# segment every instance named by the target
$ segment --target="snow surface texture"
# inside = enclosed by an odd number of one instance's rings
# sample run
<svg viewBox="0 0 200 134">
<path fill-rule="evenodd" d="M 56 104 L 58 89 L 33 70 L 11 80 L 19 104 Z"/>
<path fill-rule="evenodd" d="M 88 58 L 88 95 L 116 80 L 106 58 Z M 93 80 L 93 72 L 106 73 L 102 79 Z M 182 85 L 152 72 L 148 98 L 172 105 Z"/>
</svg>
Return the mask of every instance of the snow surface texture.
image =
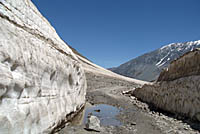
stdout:
<svg viewBox="0 0 200 134">
<path fill-rule="evenodd" d="M 67 121 L 67 117 L 69 114 L 74 113 L 81 108 L 82 108 L 85 102 L 86 86 L 86 79 L 81 65 L 77 58 L 69 48 L 58 36 L 55 31 L 48 22 L 37 10 L 30 0 L 0 0 L 0 69 L 0 133 L 5 134 L 13 133 L 14 134 L 30 134 L 49 133 L 56 127 L 62 123 Z"/>
<path fill-rule="evenodd" d="M 167 68 L 171 61 L 172 61 L 183 55 L 185 53 L 193 50 L 200 47 L 200 40 L 198 41 L 193 41 L 182 43 L 172 43 L 154 51 L 147 53 L 132 60 L 119 66 L 119 67 L 109 69 L 116 73 L 126 76 L 138 79 L 149 81 L 153 81 L 157 79 L 161 71 L 165 68 Z"/>
<path fill-rule="evenodd" d="M 145 85 L 141 88 L 135 89 L 133 93 L 134 95 L 142 100 L 155 105 L 157 107 L 168 111 L 176 114 L 179 113 L 179 114 L 187 116 L 193 119 L 198 120 L 200 121 L 200 102 L 199 98 L 200 94 L 200 90 L 199 86 L 200 80 L 200 51 L 196 50 L 193 51 L 188 53 L 176 60 L 171 63 L 168 69 L 164 70 L 159 77 L 159 82 L 154 83 Z"/>
</svg>

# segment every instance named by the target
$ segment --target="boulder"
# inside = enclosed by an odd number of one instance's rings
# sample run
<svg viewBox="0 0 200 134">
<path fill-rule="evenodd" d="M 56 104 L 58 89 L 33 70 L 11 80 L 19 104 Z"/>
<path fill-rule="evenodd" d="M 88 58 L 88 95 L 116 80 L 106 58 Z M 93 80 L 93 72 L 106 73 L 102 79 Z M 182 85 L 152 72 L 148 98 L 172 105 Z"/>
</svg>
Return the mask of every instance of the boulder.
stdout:
<svg viewBox="0 0 200 134">
<path fill-rule="evenodd" d="M 100 121 L 96 116 L 92 115 L 90 115 L 89 117 L 88 115 L 88 120 L 86 124 L 86 129 L 88 130 L 100 132 L 101 130 Z"/>
<path fill-rule="evenodd" d="M 23 133 L 27 134 L 50 133 L 58 126 L 67 121 L 78 111 L 85 105 L 86 83 L 85 75 L 81 65 L 77 58 L 70 48 L 61 40 L 52 26 L 48 22 L 39 12 L 30 0 L 1 0 L 0 3 L 0 77 L 0 124 L 5 124 L 0 126 L 0 133 L 12 133 L 19 134 Z"/>
</svg>

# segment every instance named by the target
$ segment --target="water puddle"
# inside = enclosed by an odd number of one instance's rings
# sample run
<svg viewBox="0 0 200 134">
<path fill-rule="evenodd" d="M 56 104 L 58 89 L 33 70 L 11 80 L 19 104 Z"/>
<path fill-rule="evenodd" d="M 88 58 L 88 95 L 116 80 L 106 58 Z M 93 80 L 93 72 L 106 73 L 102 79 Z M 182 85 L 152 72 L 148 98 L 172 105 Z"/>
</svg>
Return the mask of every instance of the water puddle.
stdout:
<svg viewBox="0 0 200 134">
<path fill-rule="evenodd" d="M 90 106 L 86 105 L 86 106 L 83 110 L 83 111 L 78 114 L 73 120 L 71 123 L 72 126 L 81 125 L 85 125 L 87 123 L 87 119 L 88 115 L 92 114 L 92 115 L 96 116 L 100 119 L 101 125 L 102 126 L 119 126 L 123 124 L 118 120 L 117 120 L 116 116 L 120 113 L 120 109 L 119 109 L 116 107 L 109 105 L 103 104 L 99 104 L 97 105 Z"/>
<path fill-rule="evenodd" d="M 120 113 L 120 109 L 117 108 L 110 105 L 103 104 L 99 104 L 99 105 L 92 106 L 85 109 L 84 117 L 83 121 L 84 125 L 87 121 L 87 118 L 89 114 L 95 115 L 96 116 L 100 119 L 102 127 L 103 126 L 119 126 L 123 124 L 118 120 L 117 121 L 116 116 Z"/>
</svg>

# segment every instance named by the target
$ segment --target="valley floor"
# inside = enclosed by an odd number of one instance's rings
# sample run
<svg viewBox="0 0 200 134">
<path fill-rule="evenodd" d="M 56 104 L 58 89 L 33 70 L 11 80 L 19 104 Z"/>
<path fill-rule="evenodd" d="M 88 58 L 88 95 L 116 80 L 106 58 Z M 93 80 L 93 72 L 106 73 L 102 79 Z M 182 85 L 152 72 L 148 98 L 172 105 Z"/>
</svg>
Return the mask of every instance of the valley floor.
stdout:
<svg viewBox="0 0 200 134">
<path fill-rule="evenodd" d="M 153 109 L 151 106 L 138 100 L 132 96 L 122 94 L 123 91 L 127 91 L 134 88 L 140 86 L 128 81 L 121 80 L 117 78 L 105 76 L 101 74 L 102 75 L 94 75 L 94 73 L 86 73 L 86 77 L 88 82 L 88 89 L 86 98 L 88 103 L 92 105 L 99 104 L 106 104 L 114 106 L 120 108 L 120 112 L 116 118 L 123 124 L 119 126 L 102 126 L 102 131 L 98 132 L 88 131 L 83 128 L 85 128 L 84 124 L 67 126 L 58 133 L 61 134 L 94 134 L 98 133 L 103 134 L 196 134 L 200 133 L 200 124 L 193 122 L 178 116 L 173 115 Z"/>
</svg>

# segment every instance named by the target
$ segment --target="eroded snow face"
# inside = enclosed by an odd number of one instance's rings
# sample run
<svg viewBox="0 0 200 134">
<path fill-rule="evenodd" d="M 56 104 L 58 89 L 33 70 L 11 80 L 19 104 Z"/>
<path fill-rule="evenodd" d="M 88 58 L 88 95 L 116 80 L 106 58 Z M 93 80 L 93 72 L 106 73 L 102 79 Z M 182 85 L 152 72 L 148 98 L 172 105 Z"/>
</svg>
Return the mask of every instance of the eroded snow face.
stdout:
<svg viewBox="0 0 200 134">
<path fill-rule="evenodd" d="M 0 62 L 0 133 L 7 133 L 20 134 L 24 133 L 30 134 L 49 133 L 64 120 L 65 121 L 68 114 L 75 112 L 81 108 L 85 104 L 86 82 L 84 72 L 76 57 L 67 46 L 67 45 L 62 42 L 54 30 L 40 14 L 29 0 L 5 1 L 2 0 L 0 4 Z"/>
</svg>

